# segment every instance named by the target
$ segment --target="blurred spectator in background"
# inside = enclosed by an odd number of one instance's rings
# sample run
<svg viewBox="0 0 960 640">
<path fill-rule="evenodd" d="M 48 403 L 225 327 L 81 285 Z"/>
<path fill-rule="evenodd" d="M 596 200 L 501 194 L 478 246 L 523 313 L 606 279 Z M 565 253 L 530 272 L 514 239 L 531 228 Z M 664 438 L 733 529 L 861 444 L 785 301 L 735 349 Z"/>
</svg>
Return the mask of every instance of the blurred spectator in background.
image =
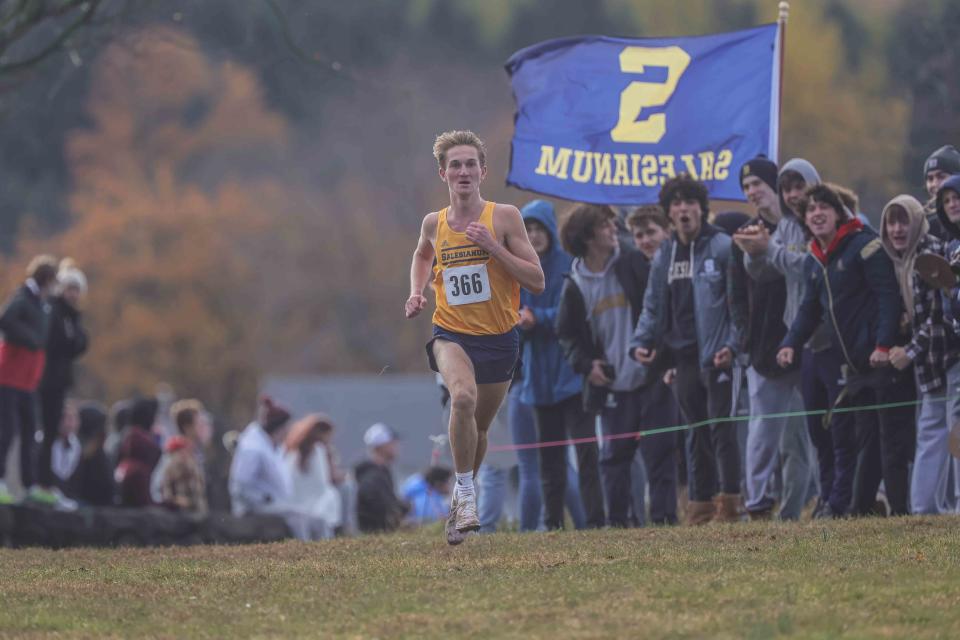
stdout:
<svg viewBox="0 0 960 640">
<path fill-rule="evenodd" d="M 190 451 L 200 472 L 205 476 L 205 451 L 212 439 L 213 429 L 209 416 L 204 406 L 198 399 L 185 399 L 173 403 L 169 410 L 169 422 L 174 425 L 175 432 L 170 437 L 181 436 L 188 441 Z M 172 453 L 164 446 L 165 453 L 154 470 L 151 481 L 151 496 L 156 503 L 164 502 L 161 491 L 166 466 Z"/>
<path fill-rule="evenodd" d="M 60 487 L 71 477 L 77 466 L 81 455 L 81 445 L 77 433 L 79 426 L 78 408 L 73 400 L 67 400 L 64 405 L 58 434 L 51 448 L 51 466 L 57 486 L 50 489 L 58 492 Z"/>
<path fill-rule="evenodd" d="M 401 493 L 404 500 L 410 505 L 411 509 L 408 515 L 408 520 L 411 524 L 420 525 L 445 520 L 448 514 L 451 497 L 453 472 L 450 468 L 439 466 L 432 466 L 423 473 L 414 474 L 404 483 Z"/>
<path fill-rule="evenodd" d="M 165 446 L 165 452 L 169 457 L 161 478 L 161 503 L 169 508 L 202 516 L 207 514 L 208 508 L 204 475 L 194 452 L 195 444 L 185 436 L 180 435 L 169 438 Z"/>
<path fill-rule="evenodd" d="M 130 412 L 134 402 L 134 398 L 128 398 L 115 402 L 110 410 L 109 416 L 110 428 L 105 441 L 104 448 L 112 467 L 116 467 L 119 461 L 119 453 L 120 447 L 126 435 L 130 425 Z"/>
<path fill-rule="evenodd" d="M 82 325 L 79 304 L 87 289 L 87 281 L 83 273 L 68 258 L 61 261 L 57 277 L 56 294 L 51 300 L 50 323 L 46 347 L 46 359 L 44 371 L 39 388 L 43 432 L 43 436 L 37 468 L 37 485 L 45 490 L 52 491 L 65 478 L 53 468 L 51 457 L 55 442 L 66 443 L 59 434 L 62 430 L 62 416 L 67 395 L 74 383 L 74 362 L 88 349 L 88 336 Z"/>
<path fill-rule="evenodd" d="M 396 496 L 391 467 L 398 454 L 398 438 L 396 433 L 383 423 L 376 423 L 367 429 L 364 435 L 364 442 L 368 449 L 368 459 L 355 467 L 355 476 L 357 487 L 357 521 L 359 530 L 364 533 L 387 532 L 396 530 L 401 524 L 410 507 Z"/>
<path fill-rule="evenodd" d="M 20 438 L 20 470 L 22 486 L 28 491 L 28 498 L 47 504 L 56 504 L 56 496 L 34 486 L 35 472 L 33 453 L 36 429 L 39 421 L 36 392 L 43 373 L 46 343 L 49 324 L 49 306 L 46 301 L 56 283 L 57 265 L 54 257 L 44 255 L 33 258 L 27 269 L 27 279 L 8 300 L 0 316 L 0 330 L 4 334 L 0 345 L 0 504 L 8 504 L 14 501 L 5 484 L 7 453 L 15 437 Z"/>
<path fill-rule="evenodd" d="M 121 506 L 134 507 L 147 506 L 154 503 L 150 491 L 151 476 L 161 456 L 161 450 L 155 440 L 152 430 L 157 415 L 158 403 L 155 398 L 137 398 L 130 409 L 129 418 L 130 424 L 120 448 L 120 457 L 115 476 L 119 489 L 119 501 Z"/>
<path fill-rule="evenodd" d="M 290 506 L 302 515 L 302 526 L 300 531 L 295 533 L 299 539 L 315 540 L 332 537 L 342 522 L 341 497 L 334 481 L 331 462 L 327 447 L 332 438 L 334 426 L 330 418 L 323 414 L 317 413 L 306 416 L 295 423 L 290 430 L 285 442 L 285 462 L 290 481 Z"/>
<path fill-rule="evenodd" d="M 81 454 L 76 468 L 67 484 L 66 494 L 83 505 L 92 506 L 108 506 L 113 504 L 115 492 L 112 467 L 105 452 L 107 414 L 99 404 L 89 403 L 80 406 L 78 413 L 79 426 L 77 435 L 81 448 Z"/>
<path fill-rule="evenodd" d="M 281 445 L 287 434 L 291 416 L 288 410 L 275 404 L 268 396 L 262 399 L 258 418 L 247 426 L 238 438 L 229 476 L 229 488 L 234 516 L 242 516 L 249 513 L 260 514 L 282 514 L 287 512 L 290 492 L 289 478 L 283 461 Z"/>
</svg>

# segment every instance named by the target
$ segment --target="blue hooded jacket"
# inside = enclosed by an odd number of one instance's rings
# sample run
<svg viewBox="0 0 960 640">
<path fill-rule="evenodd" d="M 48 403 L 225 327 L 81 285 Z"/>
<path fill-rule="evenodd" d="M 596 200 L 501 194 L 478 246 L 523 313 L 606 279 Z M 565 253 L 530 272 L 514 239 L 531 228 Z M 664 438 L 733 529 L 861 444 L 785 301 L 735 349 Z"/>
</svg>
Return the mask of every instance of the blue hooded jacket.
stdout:
<svg viewBox="0 0 960 640">
<path fill-rule="evenodd" d="M 523 374 L 520 400 L 526 405 L 551 405 L 581 393 L 583 382 L 582 377 L 575 373 L 564 357 L 554 328 L 564 280 L 564 275 L 570 271 L 572 259 L 561 247 L 553 205 L 543 200 L 533 200 L 521 209 L 523 221 L 534 220 L 546 227 L 550 237 L 550 247 L 547 254 L 541 257 L 541 264 L 545 278 L 545 288 L 543 294 L 535 295 L 523 289 L 521 293 L 521 305 L 530 308 L 537 321 L 533 329 L 522 331 L 523 347 Z"/>
</svg>

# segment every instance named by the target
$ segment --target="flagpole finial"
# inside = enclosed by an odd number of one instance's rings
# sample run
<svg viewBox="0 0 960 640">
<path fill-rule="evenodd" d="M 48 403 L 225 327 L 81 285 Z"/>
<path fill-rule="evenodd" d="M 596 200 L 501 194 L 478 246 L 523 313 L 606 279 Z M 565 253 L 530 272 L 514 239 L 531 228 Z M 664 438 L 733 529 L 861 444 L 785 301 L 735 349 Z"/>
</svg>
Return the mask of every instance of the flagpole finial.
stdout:
<svg viewBox="0 0 960 640">
<path fill-rule="evenodd" d="M 787 0 L 783 0 L 778 4 L 779 10 L 779 22 L 786 23 L 788 19 L 790 6 L 789 2 Z"/>
</svg>

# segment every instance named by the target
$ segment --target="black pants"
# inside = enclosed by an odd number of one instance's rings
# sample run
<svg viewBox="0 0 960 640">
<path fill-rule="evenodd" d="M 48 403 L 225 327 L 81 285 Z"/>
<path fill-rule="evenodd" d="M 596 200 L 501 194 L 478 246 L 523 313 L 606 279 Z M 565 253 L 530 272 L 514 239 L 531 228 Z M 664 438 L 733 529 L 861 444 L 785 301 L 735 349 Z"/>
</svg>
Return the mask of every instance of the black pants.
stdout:
<svg viewBox="0 0 960 640">
<path fill-rule="evenodd" d="M 620 436 L 646 430 L 675 426 L 678 418 L 678 411 L 672 392 L 660 380 L 630 392 L 610 392 L 610 401 L 603 411 L 601 421 L 604 438 L 601 456 L 601 467 L 606 497 L 609 525 L 616 527 L 629 526 L 628 509 L 632 503 L 631 464 L 639 446 L 646 470 L 650 495 L 650 522 L 657 524 L 674 524 L 677 520 L 677 486 L 676 435 L 672 432 L 644 436 L 639 440 L 633 435 Z"/>
<path fill-rule="evenodd" d="M 691 501 L 710 501 L 718 493 L 740 494 L 740 454 L 735 423 L 729 421 L 720 423 L 712 422 L 691 429 L 688 441 L 688 463 L 690 471 L 690 481 L 689 496 Z M 731 371 L 711 369 L 701 371 L 699 363 L 694 360 L 682 360 L 677 363 L 676 392 L 680 407 L 687 422 L 693 425 L 730 416 L 732 396 Z"/>
<path fill-rule="evenodd" d="M 828 427 L 824 427 L 823 415 L 811 415 L 807 417 L 808 431 L 817 453 L 822 502 L 830 505 L 831 511 L 838 516 L 846 514 L 850 509 L 857 457 L 855 415 L 849 412 L 832 413 Z M 815 353 L 807 349 L 802 363 L 802 392 L 806 411 L 810 412 L 832 408 L 846 383 L 842 375 L 843 354 L 831 347 Z M 850 406 L 850 399 L 844 399 L 843 406 Z"/>
<path fill-rule="evenodd" d="M 916 432 L 915 406 L 906 406 L 879 410 L 861 411 L 855 412 L 857 447 L 857 459 L 853 487 L 853 502 L 850 511 L 856 515 L 866 515 L 874 513 L 876 493 L 882 478 L 892 516 L 909 514 L 909 466 L 914 456 Z M 849 404 L 853 406 L 864 406 L 883 403 L 895 403 L 916 400 L 916 387 L 911 375 L 905 375 L 899 384 L 890 385 L 878 390 L 868 389 L 858 394 Z"/>
<path fill-rule="evenodd" d="M 536 426 L 540 442 L 555 442 L 569 439 L 594 438 L 594 416 L 583 411 L 582 400 L 578 394 L 556 404 L 535 406 L 534 411 Z M 562 529 L 564 521 L 564 504 L 567 476 L 567 445 L 540 447 L 540 470 L 545 516 L 545 526 L 549 529 Z M 599 454 L 596 442 L 583 442 L 575 445 L 578 467 L 579 488 L 588 528 L 601 528 L 604 524 L 603 498 L 600 483 L 598 464 Z"/>
<path fill-rule="evenodd" d="M 16 435 L 20 435 L 20 462 L 21 480 L 25 489 L 34 485 L 34 448 L 37 419 L 36 393 L 0 386 L 0 480 L 4 479 L 6 472 L 6 463 L 8 451 Z"/>
<path fill-rule="evenodd" d="M 62 419 L 66 394 L 66 389 L 62 387 L 42 387 L 39 392 L 43 434 L 36 471 L 38 484 L 43 487 L 50 488 L 59 483 L 52 470 L 52 448 L 59 434 L 59 430 Z"/>
</svg>

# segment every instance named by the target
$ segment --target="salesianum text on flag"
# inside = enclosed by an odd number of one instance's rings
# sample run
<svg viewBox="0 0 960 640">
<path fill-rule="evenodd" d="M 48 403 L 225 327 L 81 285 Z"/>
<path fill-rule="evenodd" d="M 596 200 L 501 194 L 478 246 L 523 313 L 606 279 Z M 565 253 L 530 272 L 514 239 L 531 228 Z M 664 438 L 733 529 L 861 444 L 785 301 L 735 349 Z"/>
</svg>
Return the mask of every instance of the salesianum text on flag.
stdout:
<svg viewBox="0 0 960 640">
<path fill-rule="evenodd" d="M 508 183 L 520 188 L 578 201 L 624 205 L 654 202 L 662 182 L 683 171 L 706 183 L 714 198 L 743 199 L 735 167 L 760 153 L 776 159 L 779 122 L 778 25 L 766 25 L 744 31 L 695 37 L 627 39 L 590 36 L 546 41 L 515 53 L 506 64 L 517 105 Z"/>
</svg>

